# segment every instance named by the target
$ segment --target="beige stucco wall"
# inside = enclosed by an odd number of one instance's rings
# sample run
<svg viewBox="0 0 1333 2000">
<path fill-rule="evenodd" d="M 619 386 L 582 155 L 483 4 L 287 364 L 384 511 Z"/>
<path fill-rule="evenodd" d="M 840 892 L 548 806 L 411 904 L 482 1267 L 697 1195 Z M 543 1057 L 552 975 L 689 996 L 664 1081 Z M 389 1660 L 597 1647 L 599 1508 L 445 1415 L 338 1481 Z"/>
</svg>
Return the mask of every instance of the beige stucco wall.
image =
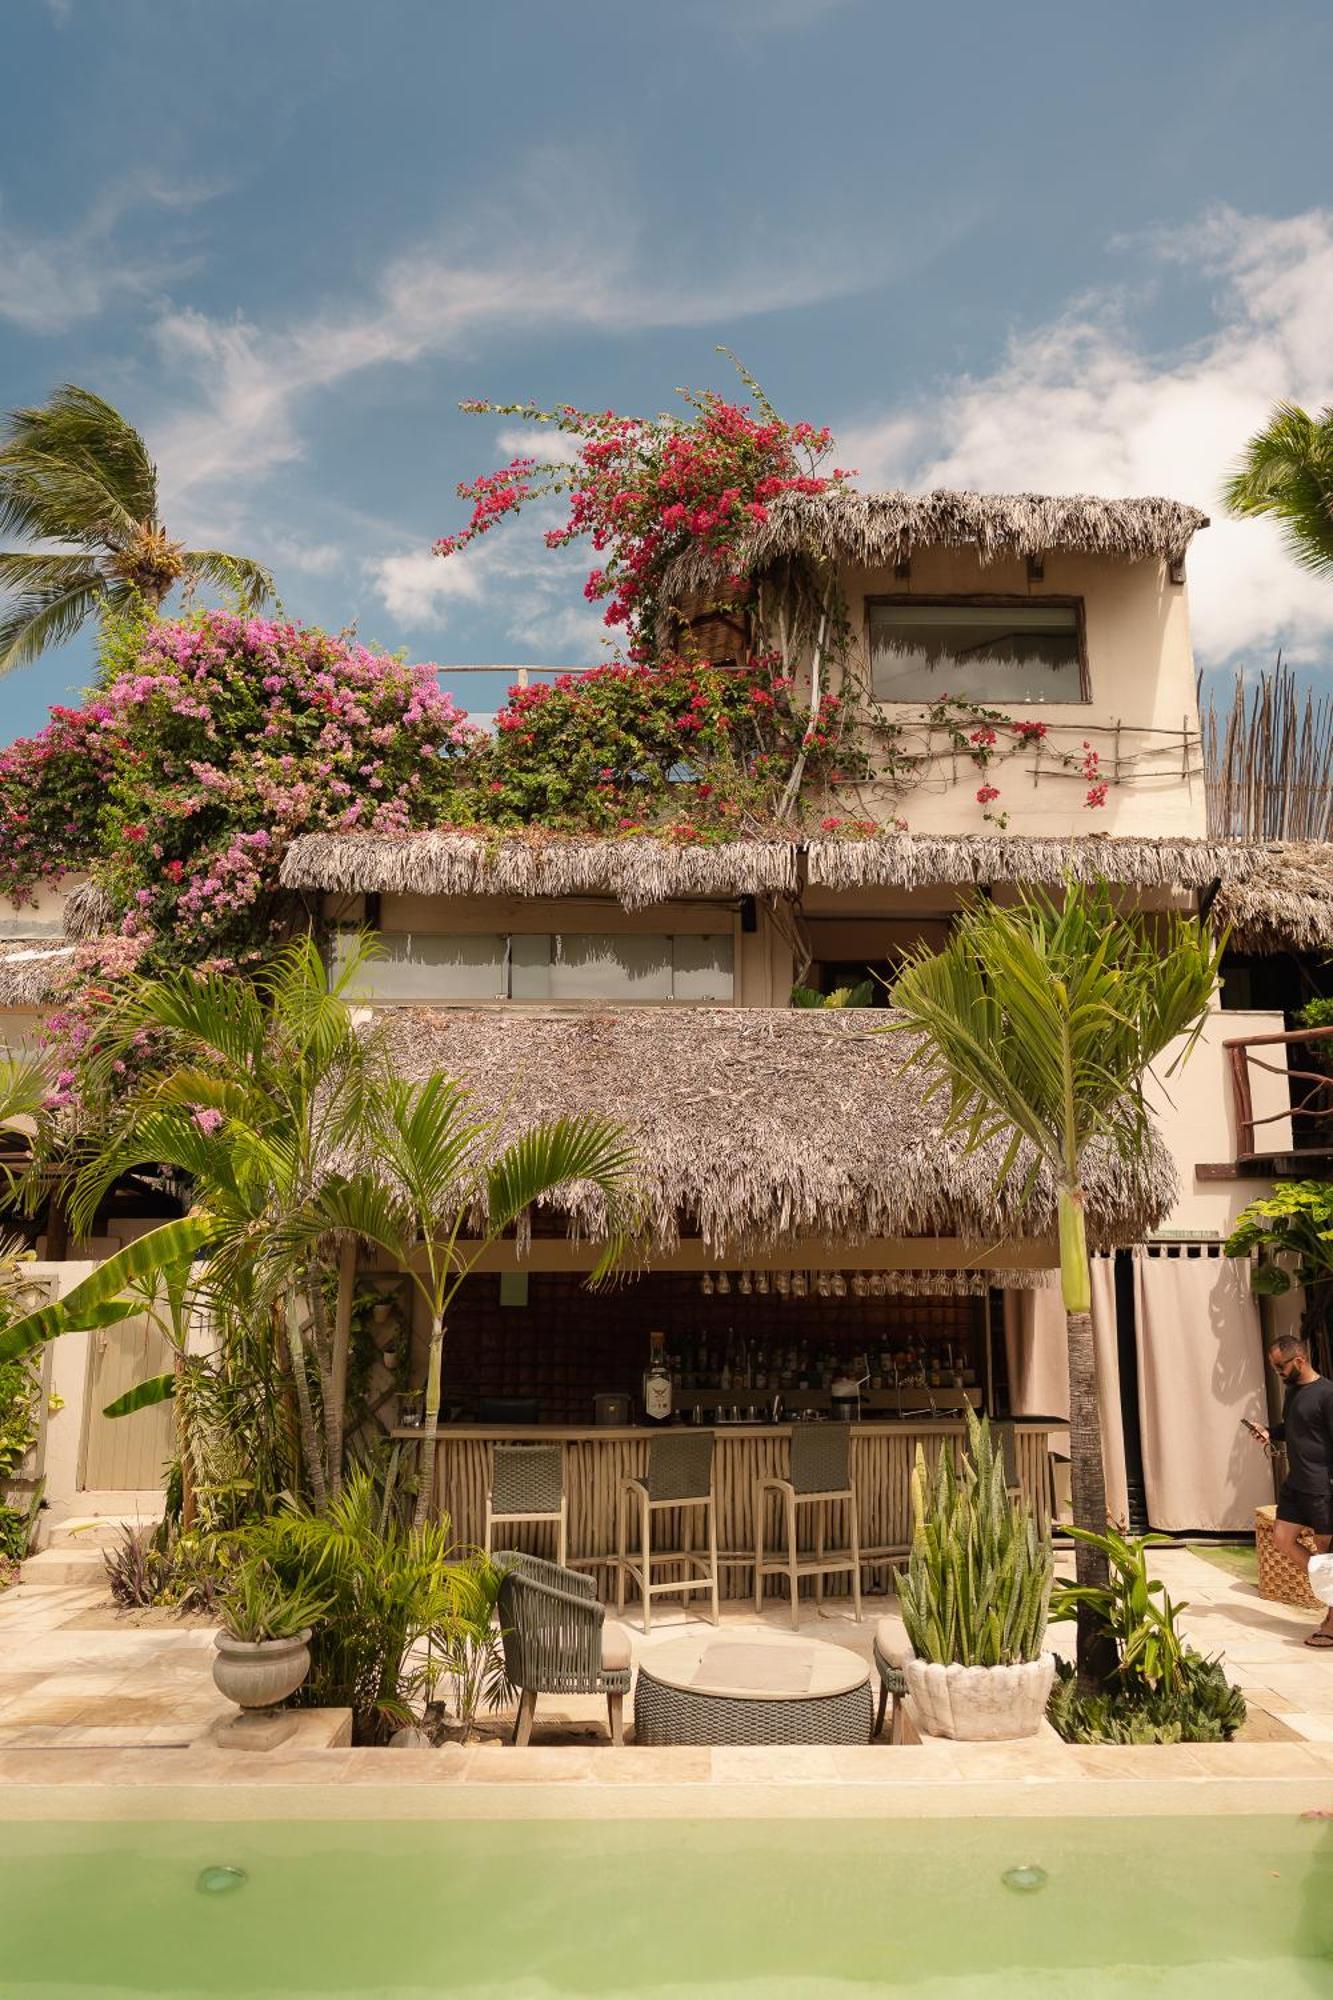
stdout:
<svg viewBox="0 0 1333 2000">
<path fill-rule="evenodd" d="M 1272 1182 L 1257 1179 L 1201 1181 L 1194 1175 L 1197 1164 L 1234 1162 L 1239 1139 L 1224 1041 L 1283 1032 L 1282 1013 L 1268 1010 L 1218 1011 L 1210 1013 L 1192 1054 L 1174 1075 L 1167 1075 L 1179 1044 L 1156 1067 L 1160 1081 L 1149 1096 L 1160 1130 L 1178 1165 L 1181 1191 L 1169 1221 L 1175 1227 L 1227 1233 L 1242 1208 L 1272 1191 Z M 1289 1103 L 1288 1086 L 1280 1075 L 1252 1068 L 1251 1081 L 1255 1116 L 1284 1113 Z M 1291 1144 L 1290 1119 L 1279 1115 L 1274 1123 L 1261 1127 L 1265 1145 L 1279 1151 Z M 1280 1048 L 1270 1053 L 1280 1065 L 1285 1052 Z"/>
<path fill-rule="evenodd" d="M 44 1016 L 41 1012 L 31 1009 L 0 1008 L 0 1053 L 19 1055 L 35 1051 L 40 1046 Z"/>
<path fill-rule="evenodd" d="M 1087 701 L 1007 709 L 1014 719 L 1041 719 L 1050 731 L 1040 754 L 1028 749 L 980 774 L 968 758 L 936 762 L 905 791 L 883 781 L 847 791 L 846 813 L 864 809 L 875 818 L 905 817 L 912 832 L 988 832 L 975 792 L 987 780 L 1002 792 L 990 810 L 1009 813 L 1009 830 L 1027 834 L 1091 833 L 1196 835 L 1206 831 L 1193 664 L 1185 586 L 1172 583 L 1163 562 L 1048 555 L 1041 580 L 1030 580 L 1023 560 L 983 563 L 971 549 L 926 551 L 913 556 L 907 580 L 887 570 L 844 569 L 840 579 L 853 634 L 848 673 L 867 687 L 866 600 L 874 596 L 1013 595 L 1082 599 L 1086 625 Z M 1080 759 L 1085 736 L 1100 753 L 1102 775 L 1112 781 L 1105 810 L 1086 809 L 1087 779 L 1059 767 L 1056 751 Z M 916 729 L 925 710 L 909 704 L 889 704 L 878 713 L 906 729 L 908 749 L 921 748 L 926 740 Z"/>
<path fill-rule="evenodd" d="M 54 887 L 42 887 L 34 891 L 32 900 L 19 905 L 6 898 L 0 898 L 0 939 L 51 936 L 59 939 L 63 934 L 64 906 L 69 894 L 85 879 L 82 875 L 69 875 Z"/>
</svg>

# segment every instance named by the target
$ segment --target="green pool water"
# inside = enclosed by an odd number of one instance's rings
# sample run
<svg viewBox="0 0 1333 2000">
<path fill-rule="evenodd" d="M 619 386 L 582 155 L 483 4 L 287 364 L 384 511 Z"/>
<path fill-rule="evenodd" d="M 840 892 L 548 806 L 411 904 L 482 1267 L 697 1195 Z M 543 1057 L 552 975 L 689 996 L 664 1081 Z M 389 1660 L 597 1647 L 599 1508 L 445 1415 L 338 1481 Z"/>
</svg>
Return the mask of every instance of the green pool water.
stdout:
<svg viewBox="0 0 1333 2000">
<path fill-rule="evenodd" d="M 754 1996 L 754 2000 L 893 1995 L 942 2000 L 1151 1995 L 1205 2000 L 1285 2000 L 1333 1993 L 1333 1826 L 1267 1817 L 1229 1819 L 514 1823 L 16 1824 L 0 1827 L 0 1993 L 4 2000 L 89 2000 L 89 1996 L 356 1996 L 361 2000 L 418 2000 L 448 1994 L 539 2000 L 544 1996 Z M 221 1865 L 244 1870 L 244 1885 L 211 1897 L 196 1886 L 201 1869 Z M 1001 1880 L 1015 1866 L 1044 1869 L 1045 1886 L 1022 1895 Z"/>
</svg>

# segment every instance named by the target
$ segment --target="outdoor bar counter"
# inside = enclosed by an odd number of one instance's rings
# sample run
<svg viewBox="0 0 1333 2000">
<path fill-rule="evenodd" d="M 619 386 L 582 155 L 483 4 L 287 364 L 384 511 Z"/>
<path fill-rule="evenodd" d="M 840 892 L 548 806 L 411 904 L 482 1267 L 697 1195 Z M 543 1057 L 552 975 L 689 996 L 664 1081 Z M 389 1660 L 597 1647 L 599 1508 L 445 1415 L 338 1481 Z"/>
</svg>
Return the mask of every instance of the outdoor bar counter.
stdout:
<svg viewBox="0 0 1333 2000">
<path fill-rule="evenodd" d="M 436 1443 L 436 1507 L 449 1516 L 456 1541 L 467 1546 L 483 1544 L 492 1447 L 497 1443 L 563 1444 L 570 1564 L 592 1572 L 601 1595 L 612 1589 L 618 1481 L 646 1473 L 651 1439 L 659 1427 L 491 1426 L 452 1423 L 442 1426 Z M 903 1557 L 911 1535 L 910 1479 L 917 1444 L 923 1445 L 930 1460 L 945 1443 L 956 1450 L 965 1433 L 961 1418 L 893 1418 L 852 1422 L 851 1474 L 859 1502 L 861 1543 L 867 1568 Z M 759 1478 L 787 1476 L 791 1423 L 705 1425 L 715 1437 L 714 1476 L 722 1595 L 736 1598 L 752 1591 L 755 1536 L 753 1493 Z M 1013 1475 L 1043 1523 L 1050 1517 L 1050 1436 L 1059 1427 L 1038 1420 L 1012 1424 Z M 554 1557 L 555 1528 L 531 1523 L 504 1531 L 515 1545 Z M 681 1516 L 669 1511 L 655 1523 L 654 1541 L 673 1548 L 681 1545 Z M 829 1514 L 829 1544 L 847 1532 L 838 1508 Z M 420 1443 L 421 1431 L 405 1428 L 392 1433 L 397 1440 Z M 766 1530 L 771 1538 L 777 1531 L 776 1510 Z M 830 1591 L 843 1580 L 830 1578 Z"/>
</svg>

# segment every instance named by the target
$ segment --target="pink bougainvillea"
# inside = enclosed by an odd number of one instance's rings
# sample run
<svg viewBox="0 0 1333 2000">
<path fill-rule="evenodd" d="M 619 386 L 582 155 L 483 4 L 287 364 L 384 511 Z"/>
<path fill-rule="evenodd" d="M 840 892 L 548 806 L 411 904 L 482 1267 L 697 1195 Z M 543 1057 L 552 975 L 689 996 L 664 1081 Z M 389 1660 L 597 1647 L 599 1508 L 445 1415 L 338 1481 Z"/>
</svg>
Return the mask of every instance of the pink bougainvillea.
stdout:
<svg viewBox="0 0 1333 2000">
<path fill-rule="evenodd" d="M 107 891 L 128 945 L 169 948 L 177 960 L 263 946 L 267 906 L 283 851 L 294 834 L 317 829 L 396 832 L 434 820 L 453 791 L 455 763 L 477 734 L 439 684 L 435 667 L 407 665 L 345 639 L 287 623 L 214 611 L 145 627 L 112 677 L 81 709 L 58 709 L 41 735 L 14 743 L 0 755 L 0 892 L 16 901 L 73 868 L 88 868 Z"/>
</svg>

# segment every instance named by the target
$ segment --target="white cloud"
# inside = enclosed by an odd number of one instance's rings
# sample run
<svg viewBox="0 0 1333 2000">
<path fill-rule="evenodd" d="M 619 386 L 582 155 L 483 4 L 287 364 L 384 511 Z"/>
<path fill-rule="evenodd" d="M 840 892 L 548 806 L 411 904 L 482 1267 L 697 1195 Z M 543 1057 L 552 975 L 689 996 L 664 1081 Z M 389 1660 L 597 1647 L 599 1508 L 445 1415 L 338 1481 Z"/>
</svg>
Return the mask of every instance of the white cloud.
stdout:
<svg viewBox="0 0 1333 2000">
<path fill-rule="evenodd" d="M 95 317 L 118 300 L 144 297 L 186 268 L 184 262 L 132 254 L 122 247 L 120 226 L 130 214 L 144 207 L 187 208 L 208 197 L 211 190 L 195 187 L 167 188 L 141 175 L 129 175 L 97 196 L 82 219 L 65 232 L 40 235 L 23 229 L 0 214 L 0 316 L 29 334 L 59 334 L 79 321 Z"/>
<path fill-rule="evenodd" d="M 388 262 L 360 310 L 326 309 L 287 325 L 267 327 L 241 316 L 224 321 L 188 309 L 164 313 L 155 330 L 163 361 L 193 384 L 189 405 L 153 430 L 165 489 L 175 500 L 213 486 L 242 491 L 306 450 L 301 422 L 308 399 L 332 392 L 362 371 L 474 349 L 484 340 L 558 327 L 610 336 L 648 327 L 706 325 L 816 302 L 870 286 L 884 274 L 861 257 L 853 258 L 826 232 L 818 246 L 782 244 L 747 261 L 731 255 L 712 269 L 695 253 L 675 269 L 659 249 L 642 256 L 624 217 L 588 216 L 589 202 L 570 200 L 568 209 L 584 218 L 578 231 L 559 221 L 525 241 L 495 232 L 503 247 L 476 254 L 474 233 L 432 240 Z"/>
<path fill-rule="evenodd" d="M 501 430 L 496 434 L 496 460 L 530 457 L 542 462 L 556 464 L 575 464 L 578 454 L 578 441 L 568 433 L 557 430 L 554 426 L 529 423 Z"/>
<path fill-rule="evenodd" d="M 588 565 L 581 550 L 551 551 L 544 546 L 542 530 L 560 518 L 555 508 L 537 508 L 521 520 L 503 525 L 457 554 L 443 558 L 423 549 L 407 550 L 371 560 L 364 567 L 371 586 L 393 620 L 408 632 L 431 632 L 433 645 L 446 632 L 458 611 L 484 607 L 488 618 L 511 642 L 514 661 L 594 664 L 607 653 L 612 640 L 599 610 L 580 601 L 580 587 Z"/>
<path fill-rule="evenodd" d="M 1317 210 L 1279 222 L 1222 209 L 1191 229 L 1159 233 L 1147 243 L 1154 258 L 1214 284 L 1213 325 L 1203 338 L 1167 354 L 1148 354 L 1133 339 L 1131 300 L 1116 292 L 1080 299 L 1061 317 L 1013 340 L 1003 362 L 989 375 L 959 378 L 913 408 L 894 410 L 843 430 L 839 450 L 859 470 L 862 486 L 949 486 L 1123 495 L 1162 493 L 1199 505 L 1213 520 L 1190 550 L 1190 595 L 1196 650 L 1205 665 L 1243 654 L 1262 665 L 1280 644 L 1292 660 L 1313 659 L 1333 636 L 1333 587 L 1296 568 L 1272 524 L 1226 520 L 1218 498 L 1223 479 L 1246 441 L 1281 397 L 1320 408 L 1333 392 L 1328 329 L 1333 325 L 1333 211 Z"/>
</svg>

